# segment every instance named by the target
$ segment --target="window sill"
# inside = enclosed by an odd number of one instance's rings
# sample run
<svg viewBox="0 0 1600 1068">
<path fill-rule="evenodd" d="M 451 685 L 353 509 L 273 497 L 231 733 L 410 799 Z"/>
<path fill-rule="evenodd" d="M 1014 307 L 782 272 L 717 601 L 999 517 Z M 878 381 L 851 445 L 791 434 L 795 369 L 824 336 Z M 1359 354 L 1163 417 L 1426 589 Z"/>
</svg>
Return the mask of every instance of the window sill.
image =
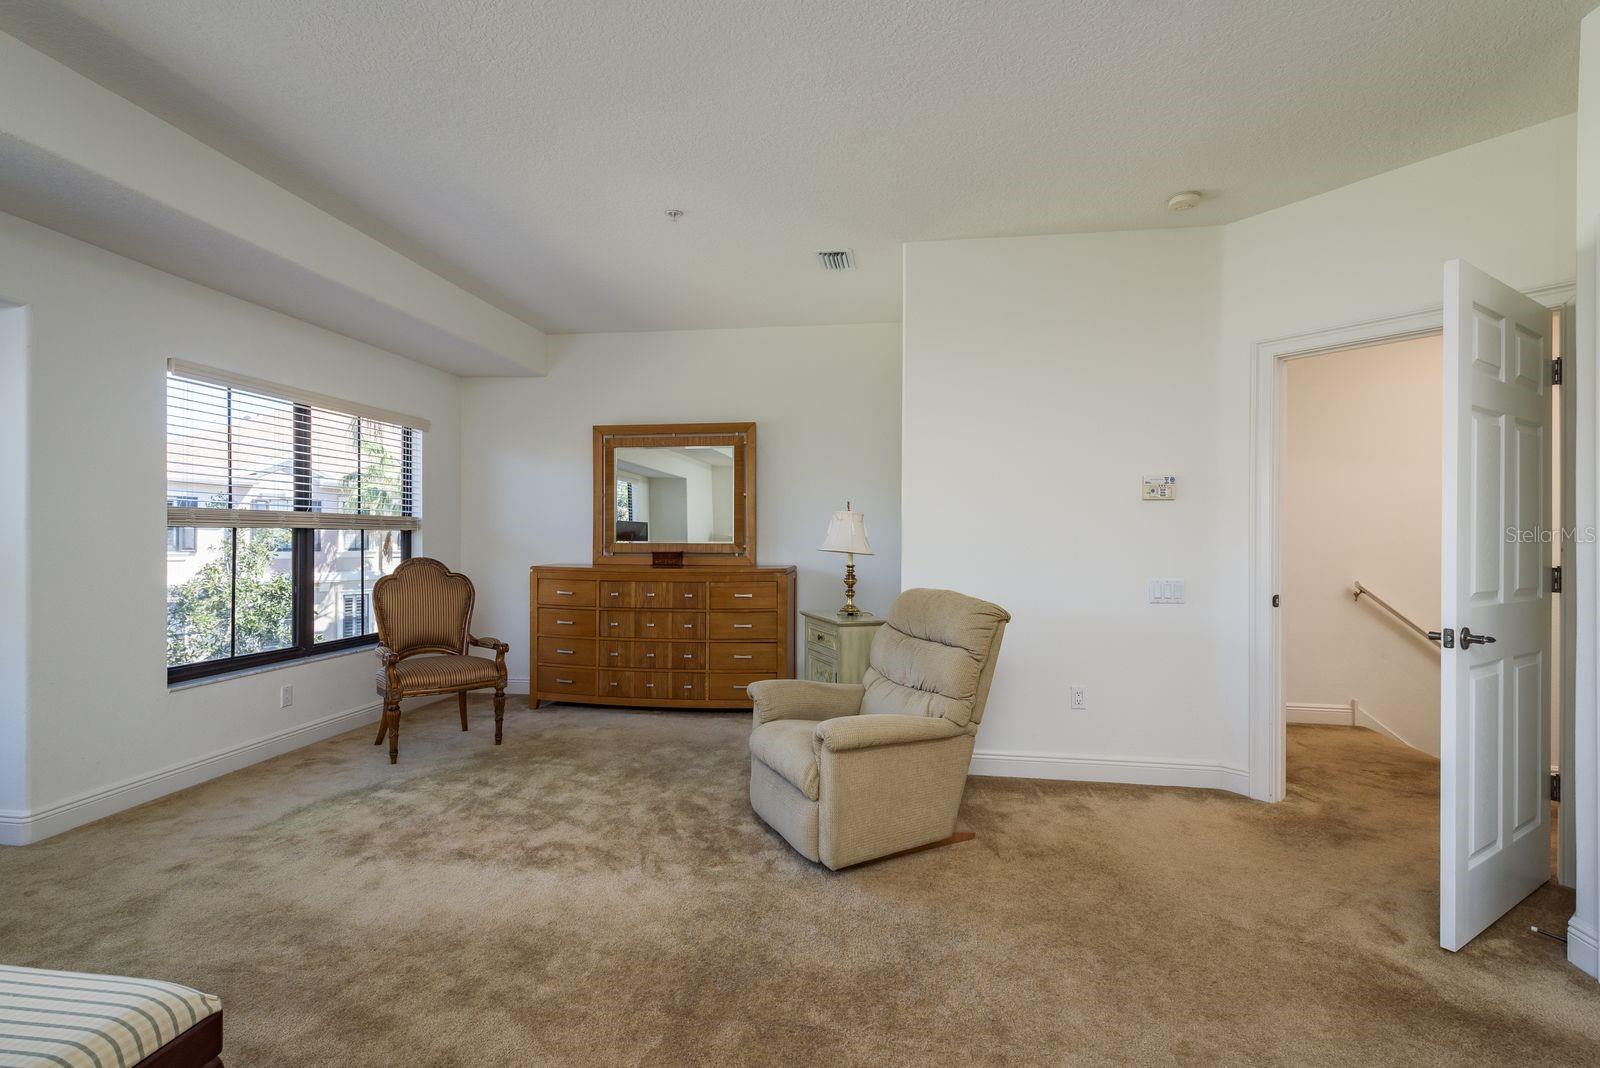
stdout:
<svg viewBox="0 0 1600 1068">
<path fill-rule="evenodd" d="M 169 682 L 167 688 L 170 693 L 230 681 L 261 674 L 295 668 L 305 665 L 355 655 L 372 656 L 376 644 L 366 644 L 352 648 L 332 650 L 269 664 L 259 665 L 177 682 Z"/>
</svg>

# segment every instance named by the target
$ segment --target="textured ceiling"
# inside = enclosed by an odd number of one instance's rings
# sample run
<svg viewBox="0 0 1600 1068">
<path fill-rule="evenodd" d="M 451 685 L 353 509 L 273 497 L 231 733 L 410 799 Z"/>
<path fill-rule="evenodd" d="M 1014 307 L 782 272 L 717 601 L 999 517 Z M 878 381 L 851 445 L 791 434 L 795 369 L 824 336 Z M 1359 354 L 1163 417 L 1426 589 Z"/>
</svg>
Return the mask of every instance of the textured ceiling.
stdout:
<svg viewBox="0 0 1600 1068">
<path fill-rule="evenodd" d="M 0 27 L 478 294 L 548 331 L 633 330 L 898 320 L 901 241 L 1218 223 L 1258 212 L 1574 109 L 1578 21 L 1596 0 L 978 0 L 684 0 L 653 2 L 603 0 L 0 0 Z M 836 246 L 856 249 L 858 271 L 823 274 L 811 253 Z M 1167 195 L 1190 187 L 1207 191 L 1207 203 L 1182 217 L 1163 210 Z"/>
</svg>

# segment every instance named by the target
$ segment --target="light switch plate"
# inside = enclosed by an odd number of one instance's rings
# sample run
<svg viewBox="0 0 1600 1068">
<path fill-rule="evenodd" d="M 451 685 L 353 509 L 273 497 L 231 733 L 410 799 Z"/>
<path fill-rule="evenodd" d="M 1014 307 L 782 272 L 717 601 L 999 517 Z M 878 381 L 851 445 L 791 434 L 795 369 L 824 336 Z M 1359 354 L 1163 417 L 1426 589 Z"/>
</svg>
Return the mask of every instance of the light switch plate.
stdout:
<svg viewBox="0 0 1600 1068">
<path fill-rule="evenodd" d="M 1142 501 L 1169 501 L 1176 500 L 1178 489 L 1176 475 L 1146 475 L 1142 481 Z"/>
<path fill-rule="evenodd" d="M 280 691 L 280 708 L 286 708 L 292 706 L 294 697 L 292 685 L 284 685 Z"/>
<path fill-rule="evenodd" d="M 1177 579 L 1153 579 L 1148 581 L 1148 604 L 1182 604 L 1186 602 L 1186 587 L 1185 580 Z"/>
</svg>

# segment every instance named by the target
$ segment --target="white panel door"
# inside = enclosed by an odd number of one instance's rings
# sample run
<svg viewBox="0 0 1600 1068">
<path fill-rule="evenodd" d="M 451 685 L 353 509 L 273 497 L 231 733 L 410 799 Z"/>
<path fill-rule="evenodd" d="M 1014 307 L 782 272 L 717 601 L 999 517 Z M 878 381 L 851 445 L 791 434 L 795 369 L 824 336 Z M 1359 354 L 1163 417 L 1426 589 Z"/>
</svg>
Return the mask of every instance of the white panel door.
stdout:
<svg viewBox="0 0 1600 1068">
<path fill-rule="evenodd" d="M 1446 263 L 1444 293 L 1444 474 L 1442 611 L 1446 647 L 1441 658 L 1441 830 L 1440 943 L 1456 951 L 1550 878 L 1549 793 L 1550 593 L 1551 311 L 1462 261 Z"/>
</svg>

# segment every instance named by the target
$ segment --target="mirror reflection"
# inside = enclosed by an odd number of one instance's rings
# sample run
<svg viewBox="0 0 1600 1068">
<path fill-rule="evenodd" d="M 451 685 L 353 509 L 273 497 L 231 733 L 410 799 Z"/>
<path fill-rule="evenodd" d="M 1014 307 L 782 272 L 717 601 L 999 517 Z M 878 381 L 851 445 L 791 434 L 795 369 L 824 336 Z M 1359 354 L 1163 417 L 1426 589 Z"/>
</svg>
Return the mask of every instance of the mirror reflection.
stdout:
<svg viewBox="0 0 1600 1068">
<path fill-rule="evenodd" d="M 732 543 L 734 532 L 734 459 L 732 446 L 620 447 L 615 450 L 615 541 L 659 543 Z"/>
</svg>

